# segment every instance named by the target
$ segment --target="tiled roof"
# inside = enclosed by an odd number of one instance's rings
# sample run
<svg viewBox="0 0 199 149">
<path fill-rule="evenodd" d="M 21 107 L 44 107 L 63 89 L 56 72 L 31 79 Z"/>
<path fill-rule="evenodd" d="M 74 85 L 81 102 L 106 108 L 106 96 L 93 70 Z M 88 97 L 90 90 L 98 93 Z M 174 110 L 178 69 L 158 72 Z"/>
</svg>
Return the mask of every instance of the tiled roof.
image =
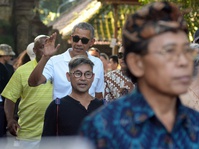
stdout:
<svg viewBox="0 0 199 149">
<path fill-rule="evenodd" d="M 88 22 L 92 24 L 94 26 L 95 30 L 95 35 L 96 43 L 103 44 L 110 44 L 111 39 L 114 37 L 114 22 L 113 5 L 106 5 L 107 3 L 103 5 L 100 1 L 104 2 L 105 0 L 89 0 L 84 0 L 70 11 L 62 14 L 59 18 L 59 19 L 55 20 L 53 24 L 50 25 L 55 29 L 58 29 L 59 31 L 63 36 L 63 38 L 67 39 L 74 25 L 78 23 L 79 22 Z M 130 13 L 133 13 L 135 9 L 134 5 L 129 5 L 125 4 L 127 5 L 118 5 L 118 23 L 117 21 L 118 29 L 117 27 L 118 42 L 120 42 L 121 32 L 122 27 L 125 21 L 126 15 Z M 113 0 L 115 2 L 119 2 L 121 0 Z M 131 2 L 135 2 L 137 0 L 131 0 Z M 111 0 L 106 0 L 107 1 L 113 1 Z M 129 0 L 124 0 L 127 1 Z"/>
<path fill-rule="evenodd" d="M 99 10 L 101 6 L 101 2 L 99 2 L 96 0 L 84 0 L 72 10 L 70 12 L 64 13 L 56 20 L 50 25 L 54 28 L 52 29 L 58 29 L 63 36 L 66 36 L 71 33 L 69 32 L 72 30 L 73 26 L 79 22 L 87 21 Z"/>
</svg>

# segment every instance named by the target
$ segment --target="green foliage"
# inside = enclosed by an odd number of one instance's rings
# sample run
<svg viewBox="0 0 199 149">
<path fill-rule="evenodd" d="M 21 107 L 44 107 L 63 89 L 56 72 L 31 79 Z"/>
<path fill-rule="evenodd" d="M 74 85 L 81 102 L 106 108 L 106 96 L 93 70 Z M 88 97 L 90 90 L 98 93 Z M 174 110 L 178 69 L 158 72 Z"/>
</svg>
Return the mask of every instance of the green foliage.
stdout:
<svg viewBox="0 0 199 149">
<path fill-rule="evenodd" d="M 73 0 L 75 1 L 67 0 L 40 0 L 39 7 L 40 8 L 36 8 L 39 10 L 41 19 L 42 20 L 44 24 L 48 24 L 48 23 L 53 21 L 60 15 L 58 14 L 57 13 L 59 6 L 60 6 L 61 6 L 60 8 L 60 13 L 64 12 L 65 11 L 70 11 L 70 7 L 71 7 L 81 1 L 83 0 Z M 65 3 L 65 4 L 67 4 L 62 6 L 61 5 Z"/>
<path fill-rule="evenodd" d="M 96 15 L 94 15 L 92 19 L 88 22 L 92 23 L 97 30 L 96 33 L 99 37 L 99 38 L 103 38 L 105 37 L 100 37 L 102 35 L 102 31 L 105 36 L 106 36 L 105 39 L 110 39 L 110 35 L 112 37 L 114 29 L 113 22 L 114 22 L 113 17 L 114 19 L 113 13 L 113 9 L 111 5 L 106 6 L 104 5 L 99 11 Z M 190 42 L 191 40 L 192 42 L 192 38 L 195 32 L 198 28 L 199 27 L 198 0 L 167 0 L 165 1 L 176 3 L 180 7 L 182 11 L 188 10 L 188 13 L 184 15 L 184 17 L 187 22 L 189 29 Z M 57 10 L 60 5 L 69 0 L 54 0 L 56 1 L 48 0 L 40 0 L 39 13 L 40 11 L 41 16 L 41 20 L 46 24 L 47 24 L 55 19 L 56 19 L 57 14 Z M 140 7 L 146 4 L 157 1 L 163 1 L 161 0 L 140 0 L 138 1 L 142 4 L 140 6 L 124 5 L 120 5 L 119 8 L 119 12 L 118 16 L 119 16 L 118 21 L 118 25 L 121 29 L 121 26 L 124 24 L 125 18 L 125 16 L 130 13 L 132 13 Z M 69 5 L 72 5 L 75 3 L 82 1 L 80 0 L 76 0 Z M 119 36 L 121 34 L 121 30 L 120 28 L 118 31 Z M 67 10 L 67 8 L 63 8 L 61 9 Z"/>
<path fill-rule="evenodd" d="M 193 40 L 193 36 L 195 32 L 199 27 L 199 19 L 198 8 L 199 10 L 198 0 L 166 0 L 164 1 L 172 2 L 178 5 L 182 11 L 187 11 L 189 12 L 184 15 L 184 19 L 186 20 L 189 30 L 189 37 L 191 42 Z M 150 3 L 156 1 L 162 1 L 160 0 L 139 0 L 139 1 L 142 5 Z"/>
<path fill-rule="evenodd" d="M 57 9 L 62 2 L 62 0 L 54 0 L 56 1 L 48 0 L 40 0 L 39 6 L 38 10 L 39 9 L 41 20 L 42 20 L 44 24 L 48 24 L 51 21 L 55 19 L 56 15 Z"/>
<path fill-rule="evenodd" d="M 7 22 L 3 20 L 0 20 L 0 36 L 1 34 L 0 39 L 0 43 L 4 43 L 10 45 L 12 47 L 14 47 L 13 31 L 12 25 Z"/>
<path fill-rule="evenodd" d="M 45 9 L 47 11 L 52 12 L 56 12 L 58 7 L 63 1 L 61 0 L 54 0 L 56 1 L 48 0 L 40 0 L 40 7 L 41 9 Z"/>
</svg>

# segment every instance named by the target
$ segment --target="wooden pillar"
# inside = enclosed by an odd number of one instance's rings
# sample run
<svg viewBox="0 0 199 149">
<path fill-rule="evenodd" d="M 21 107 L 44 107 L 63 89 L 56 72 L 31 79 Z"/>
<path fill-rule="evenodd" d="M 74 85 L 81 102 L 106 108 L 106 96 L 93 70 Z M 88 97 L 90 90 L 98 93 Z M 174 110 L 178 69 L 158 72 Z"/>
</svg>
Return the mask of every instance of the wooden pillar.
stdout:
<svg viewBox="0 0 199 149">
<path fill-rule="evenodd" d="M 118 36 L 118 24 L 117 26 L 118 18 L 118 4 L 113 4 L 114 11 L 113 15 L 114 13 L 114 37 L 116 40 L 116 44 L 118 40 L 118 38 L 117 40 Z M 112 55 L 118 54 L 117 53 L 117 48 L 116 50 L 117 46 L 114 46 L 112 49 Z"/>
</svg>

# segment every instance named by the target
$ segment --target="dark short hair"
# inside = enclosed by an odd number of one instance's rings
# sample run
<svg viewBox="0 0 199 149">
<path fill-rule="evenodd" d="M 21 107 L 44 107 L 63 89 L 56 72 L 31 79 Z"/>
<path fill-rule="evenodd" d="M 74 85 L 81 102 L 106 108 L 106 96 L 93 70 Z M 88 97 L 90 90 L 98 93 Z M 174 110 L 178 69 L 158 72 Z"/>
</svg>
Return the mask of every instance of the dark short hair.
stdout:
<svg viewBox="0 0 199 149">
<path fill-rule="evenodd" d="M 93 71 L 94 63 L 92 61 L 85 56 L 81 55 L 79 55 L 74 57 L 70 60 L 69 65 L 69 71 L 73 70 L 75 68 L 80 65 L 87 64 L 92 68 Z"/>
<path fill-rule="evenodd" d="M 34 50 L 36 46 L 37 49 L 37 46 L 41 44 L 42 40 L 42 39 L 46 39 L 50 37 L 46 35 L 38 35 L 34 40 L 34 48 L 33 46 Z"/>
<path fill-rule="evenodd" d="M 76 28 L 79 28 L 85 30 L 89 30 L 91 34 L 91 38 L 94 38 L 94 27 L 90 24 L 85 22 L 81 22 L 77 24 L 73 27 L 71 34 L 73 34 L 74 33 Z"/>
<path fill-rule="evenodd" d="M 120 63 L 118 61 L 118 56 L 116 55 L 112 55 L 108 58 L 111 59 L 112 59 L 114 63 L 118 63 L 116 64 Z"/>
<path fill-rule="evenodd" d="M 99 53 L 100 55 L 100 50 L 99 49 L 95 47 L 91 47 L 91 49 L 90 47 L 88 51 L 95 51 Z"/>
</svg>

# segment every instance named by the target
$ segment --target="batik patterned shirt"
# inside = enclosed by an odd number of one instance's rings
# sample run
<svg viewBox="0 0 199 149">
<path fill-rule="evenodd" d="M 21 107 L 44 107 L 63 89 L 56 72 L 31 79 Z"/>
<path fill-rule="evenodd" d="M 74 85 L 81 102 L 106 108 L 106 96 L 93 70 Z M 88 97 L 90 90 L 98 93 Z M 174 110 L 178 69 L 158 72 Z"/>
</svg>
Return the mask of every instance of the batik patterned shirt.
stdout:
<svg viewBox="0 0 199 149">
<path fill-rule="evenodd" d="M 124 75 L 123 75 L 121 70 L 114 70 L 110 72 L 108 72 L 105 76 L 105 82 L 104 97 L 107 101 L 111 101 L 124 95 L 130 92 L 131 92 L 134 87 L 133 83 L 132 83 L 131 79 Z"/>
<path fill-rule="evenodd" d="M 189 108 L 182 105 L 179 99 L 177 99 L 177 112 L 174 125 L 172 131 L 168 132 L 167 130 L 157 117 L 152 109 L 146 101 L 142 94 L 136 89 L 131 94 L 122 97 L 118 100 L 112 102 L 101 108 L 97 111 L 85 119 L 80 129 L 80 134 L 88 138 L 95 144 L 97 149 L 199 149 L 199 113 Z"/>
</svg>

